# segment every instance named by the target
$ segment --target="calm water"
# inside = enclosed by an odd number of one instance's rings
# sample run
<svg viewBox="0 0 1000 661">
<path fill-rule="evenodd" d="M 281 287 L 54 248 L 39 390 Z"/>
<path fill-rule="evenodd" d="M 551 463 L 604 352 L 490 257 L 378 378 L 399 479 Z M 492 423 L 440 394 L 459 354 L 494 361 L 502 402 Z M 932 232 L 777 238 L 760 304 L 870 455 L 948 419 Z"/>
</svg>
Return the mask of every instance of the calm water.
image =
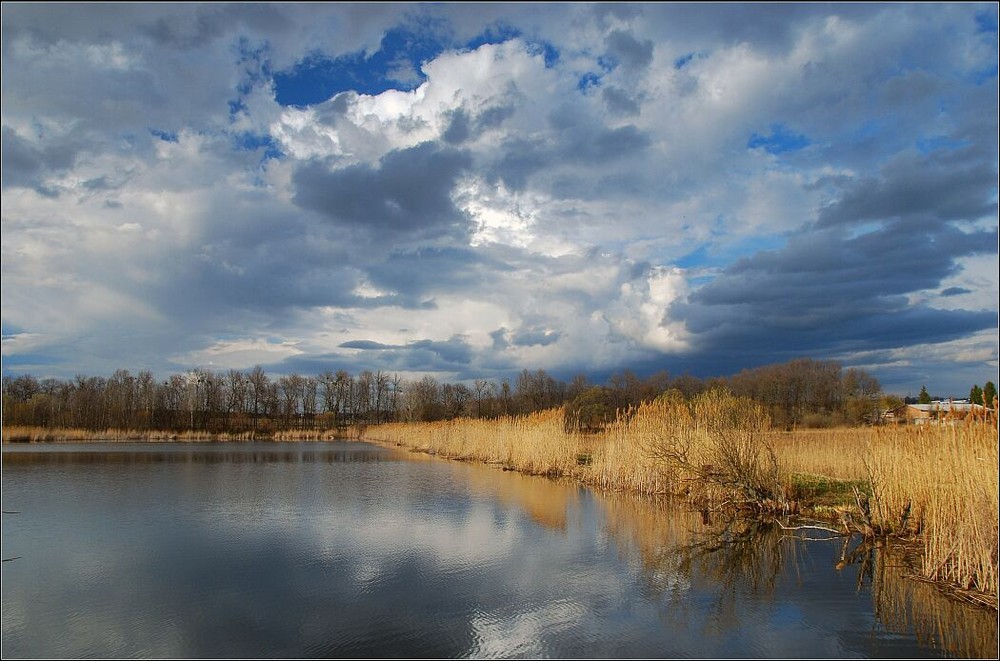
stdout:
<svg viewBox="0 0 1000 661">
<path fill-rule="evenodd" d="M 887 550 L 856 551 L 857 542 L 797 540 L 768 527 L 740 525 L 725 530 L 701 516 L 623 497 L 601 496 L 576 486 L 357 443 L 118 445 L 3 447 L 2 482 L 2 657 L 498 657 L 625 658 L 648 657 L 997 657 L 997 617 L 944 600 L 919 583 L 901 580 Z"/>
</svg>

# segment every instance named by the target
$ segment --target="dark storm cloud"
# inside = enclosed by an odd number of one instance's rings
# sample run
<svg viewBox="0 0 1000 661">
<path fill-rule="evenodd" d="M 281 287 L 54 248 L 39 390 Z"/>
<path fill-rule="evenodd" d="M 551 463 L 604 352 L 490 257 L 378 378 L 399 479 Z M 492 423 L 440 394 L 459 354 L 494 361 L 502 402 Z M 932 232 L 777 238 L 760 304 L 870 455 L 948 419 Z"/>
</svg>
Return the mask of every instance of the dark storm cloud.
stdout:
<svg viewBox="0 0 1000 661">
<path fill-rule="evenodd" d="M 504 121 L 514 115 L 516 108 L 512 105 L 490 106 L 479 113 L 476 119 L 477 128 L 483 131 L 500 127 Z"/>
<path fill-rule="evenodd" d="M 572 106 L 564 105 L 557 108 L 548 118 L 554 130 L 553 139 L 546 142 L 520 137 L 507 139 L 501 146 L 502 155 L 490 169 L 490 179 L 501 179 L 507 187 L 516 191 L 525 189 L 530 178 L 537 173 L 567 166 L 603 166 L 610 163 L 638 157 L 648 148 L 652 141 L 648 133 L 631 124 L 615 128 L 611 128 L 598 124 Z M 579 195 L 585 193 L 587 186 L 574 177 L 569 184 L 569 189 L 576 188 Z"/>
<path fill-rule="evenodd" d="M 448 231 L 451 227 L 466 223 L 468 218 L 452 204 L 450 193 L 458 176 L 472 164 L 469 153 L 440 147 L 432 143 L 423 143 L 412 148 L 391 152 L 383 158 L 378 168 L 362 165 L 355 165 L 333 171 L 320 162 L 312 161 L 298 167 L 291 178 L 295 191 L 294 202 L 301 207 L 316 211 L 338 222 L 369 228 L 374 231 L 415 232 L 425 230 Z"/>
<path fill-rule="evenodd" d="M 382 350 L 395 348 L 393 346 L 373 341 L 365 340 L 355 340 L 342 343 L 338 346 L 341 348 L 368 350 Z"/>
<path fill-rule="evenodd" d="M 429 353 L 448 364 L 456 364 L 467 365 L 472 361 L 473 350 L 466 340 L 456 336 L 444 341 L 423 340 L 410 343 L 407 348 L 415 354 L 412 360 L 423 360 L 421 353 Z M 420 362 L 410 364 L 420 365 Z"/>
<path fill-rule="evenodd" d="M 492 106 L 474 115 L 464 108 L 458 108 L 444 114 L 449 118 L 449 123 L 442 135 L 442 140 L 451 145 L 458 145 L 471 139 L 475 139 L 488 130 L 499 128 L 503 122 L 514 114 L 516 108 L 509 106 Z"/>
<path fill-rule="evenodd" d="M 200 5 L 190 5 L 182 10 L 169 4 L 122 3 L 118 4 L 90 3 L 13 3 L 4 7 L 3 35 L 5 46 L 17 37 L 29 32 L 40 43 L 55 44 L 61 41 L 106 41 L 121 34 L 138 34 L 152 41 L 155 45 L 187 50 L 204 47 L 230 33 L 236 28 L 266 30 L 273 34 L 292 27 L 285 10 L 276 5 L 247 3 L 241 4 L 212 3 Z"/>
<path fill-rule="evenodd" d="M 546 346 L 554 343 L 558 341 L 562 335 L 561 332 L 544 329 L 525 329 L 512 334 L 511 343 L 517 346 Z"/>
<path fill-rule="evenodd" d="M 937 287 L 943 278 L 957 272 L 956 258 L 995 251 L 998 237 L 996 230 L 966 233 L 948 226 L 928 227 L 913 232 L 911 224 L 899 222 L 862 236 L 848 237 L 832 230 L 794 238 L 786 248 L 740 260 L 712 282 L 693 293 L 686 302 L 676 303 L 670 309 L 671 318 L 682 318 L 695 339 L 699 355 L 761 354 L 776 363 L 781 356 L 827 354 L 833 351 L 868 351 L 916 343 L 945 342 L 996 326 L 995 312 L 956 310 L 950 311 L 909 304 L 906 293 Z"/>
<path fill-rule="evenodd" d="M 565 152 L 567 156 L 587 162 L 599 162 L 615 160 L 636 154 L 648 147 L 651 142 L 649 136 L 632 125 L 627 125 L 613 129 L 605 129 L 593 135 L 591 139 L 573 143 Z"/>
<path fill-rule="evenodd" d="M 145 286 L 144 293 L 158 302 L 158 307 L 171 318 L 186 319 L 193 325 L 222 320 L 240 318 L 240 314 L 261 314 L 276 317 L 289 314 L 294 310 L 307 310 L 322 306 L 346 308 L 371 309 L 389 306 L 413 310 L 423 310 L 433 307 L 433 303 L 415 296 L 393 292 L 374 296 L 362 296 L 355 292 L 359 283 L 359 270 L 328 258 L 326 265 L 302 261 L 304 251 L 296 249 L 295 242 L 283 243 L 274 242 L 267 247 L 267 254 L 241 260 L 238 270 L 226 260 L 219 261 L 200 255 L 186 260 L 175 258 L 175 263 L 163 270 L 168 274 L 156 286 Z M 373 270 L 378 268 L 379 262 L 374 259 L 370 265 Z M 229 254 L 235 260 L 237 252 Z"/>
<path fill-rule="evenodd" d="M 491 179 L 500 178 L 508 188 L 517 191 L 523 190 L 527 185 L 529 178 L 535 173 L 545 168 L 553 157 L 552 153 L 543 146 L 524 138 L 517 137 L 505 140 L 502 146 L 502 155 L 493 167 Z"/>
<path fill-rule="evenodd" d="M 471 364 L 475 353 L 473 348 L 463 337 L 453 336 L 447 340 L 437 341 L 426 339 L 413 341 L 405 344 L 388 344 L 367 340 L 352 340 L 340 344 L 338 348 L 351 349 L 359 349 L 365 352 L 362 364 L 375 364 L 384 369 L 427 371 L 466 368 Z"/>
<path fill-rule="evenodd" d="M 444 246 L 394 250 L 381 262 L 366 269 L 373 284 L 409 297 L 418 297 L 428 291 L 448 292 L 461 291 L 481 286 L 489 274 L 506 268 L 503 264 L 492 259 L 485 254 L 467 247 L 452 248 Z"/>
<path fill-rule="evenodd" d="M 997 230 L 965 233 L 948 226 L 914 229 L 912 224 L 898 222 L 872 232 L 854 237 L 846 237 L 837 231 L 826 231 L 795 237 L 783 250 L 764 252 L 738 261 L 719 277 L 693 294 L 690 301 L 699 305 L 760 306 L 759 312 L 766 318 L 785 313 L 794 315 L 803 310 L 831 311 L 840 307 L 856 310 L 869 304 L 882 309 L 905 305 L 904 300 L 892 298 L 915 290 L 935 288 L 943 278 L 954 273 L 957 257 L 994 252 L 997 242 Z"/>
<path fill-rule="evenodd" d="M 945 220 L 971 220 L 996 213 L 997 205 L 994 199 L 997 182 L 995 163 L 978 158 L 974 150 L 959 149 L 955 150 L 940 150 L 926 156 L 910 153 L 899 156 L 882 168 L 879 176 L 862 178 L 848 184 L 842 197 L 822 209 L 819 214 L 819 227 L 828 227 L 841 224 L 909 217 Z"/>
<path fill-rule="evenodd" d="M 511 331 L 503 327 L 489 333 L 493 343 L 493 349 L 500 351 L 507 349 L 513 346 L 527 347 L 532 346 L 547 346 L 555 343 L 563 336 L 562 332 L 541 327 L 529 326 L 515 331 Z"/>
<path fill-rule="evenodd" d="M 859 19 L 881 11 L 881 5 L 874 3 L 728 3 L 723 7 L 710 3 L 663 3 L 643 6 L 643 23 L 665 40 L 682 42 L 715 43 L 726 47 L 740 43 L 752 44 L 754 48 L 776 53 L 787 51 L 792 46 L 804 22 L 818 17 L 822 18 L 832 15 Z"/>
<path fill-rule="evenodd" d="M 448 127 L 442 134 L 442 139 L 449 144 L 456 145 L 468 140 L 471 134 L 471 121 L 464 109 L 460 108 L 448 113 L 450 120 Z"/>
<path fill-rule="evenodd" d="M 636 100 L 623 89 L 616 86 L 610 85 L 602 89 L 602 97 L 609 111 L 617 115 L 632 116 L 638 115 L 640 111 L 639 105 Z"/>
<path fill-rule="evenodd" d="M 647 67 L 653 60 L 653 42 L 649 40 L 638 41 L 631 33 L 621 30 L 614 30 L 607 36 L 606 43 L 609 53 L 620 63 L 624 66 L 631 69 L 639 69 Z"/>
<path fill-rule="evenodd" d="M 49 196 L 55 193 L 43 184 L 47 176 L 65 171 L 74 165 L 83 146 L 77 140 L 43 140 L 36 144 L 20 136 L 11 127 L 3 126 L 1 135 L 2 139 L 2 168 L 0 178 L 4 189 L 15 187 L 31 188 L 42 194 Z"/>
<path fill-rule="evenodd" d="M 237 325 L 246 315 L 283 318 L 294 312 L 324 306 L 369 309 L 392 306 L 408 309 L 426 309 L 430 304 L 416 286 L 406 291 L 394 290 L 380 295 L 364 296 L 357 293 L 359 285 L 370 279 L 365 273 L 378 271 L 387 258 L 383 235 L 354 238 L 351 232 L 311 217 L 279 211 L 263 203 L 259 209 L 246 209 L 238 213 L 223 209 L 216 210 L 216 223 L 203 235 L 201 245 L 191 253 L 152 257 L 147 266 L 161 272 L 162 276 L 150 283 L 125 283 L 137 296 L 156 304 L 166 318 L 184 320 L 193 326 L 222 322 Z M 109 263 L 109 271 L 117 267 Z"/>
</svg>

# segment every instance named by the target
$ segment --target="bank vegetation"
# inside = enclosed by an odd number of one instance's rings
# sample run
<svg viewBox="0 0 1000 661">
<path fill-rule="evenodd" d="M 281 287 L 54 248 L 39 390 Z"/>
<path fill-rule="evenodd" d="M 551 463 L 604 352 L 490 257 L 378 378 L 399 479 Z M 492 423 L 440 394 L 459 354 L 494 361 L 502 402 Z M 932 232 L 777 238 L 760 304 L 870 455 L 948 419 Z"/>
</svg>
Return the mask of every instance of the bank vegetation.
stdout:
<svg viewBox="0 0 1000 661">
<path fill-rule="evenodd" d="M 967 600 L 996 609 L 998 588 L 997 559 L 1000 515 L 996 416 L 989 414 L 952 424 L 891 425 L 788 432 L 773 428 L 763 405 L 725 390 L 710 390 L 689 399 L 673 390 L 620 415 L 602 430 L 590 434 L 566 429 L 561 410 L 553 409 L 526 416 L 489 420 L 461 419 L 423 423 L 392 423 L 353 429 L 361 438 L 455 459 L 483 462 L 526 473 L 573 478 L 603 490 L 682 498 L 704 513 L 743 509 L 759 514 L 797 514 L 815 519 L 816 528 L 847 535 L 859 533 L 873 540 L 893 537 L 919 548 L 919 578 L 937 583 Z"/>
<path fill-rule="evenodd" d="M 326 440 L 343 436 L 387 443 L 448 458 L 485 463 L 529 474 L 575 479 L 604 491 L 682 498 L 706 515 L 724 511 L 813 516 L 816 527 L 837 534 L 861 534 L 874 540 L 892 536 L 920 547 L 920 576 L 996 609 L 998 538 L 998 452 L 995 396 L 985 414 L 952 424 L 903 425 L 885 424 L 885 413 L 903 402 L 882 392 L 878 382 L 860 369 L 842 370 L 837 363 L 802 359 L 715 379 L 659 374 L 642 379 L 626 371 L 597 386 L 581 376 L 565 384 L 542 371 L 523 371 L 513 383 L 477 380 L 471 385 L 441 383 L 429 377 L 411 383 L 384 372 L 327 372 L 315 377 L 267 375 L 259 366 L 248 372 L 195 370 L 159 381 L 148 372 L 117 371 L 109 378 L 79 376 L 71 381 L 8 376 L 3 379 L 3 442 Z M 995 394 L 992 382 L 972 392 Z"/>
</svg>

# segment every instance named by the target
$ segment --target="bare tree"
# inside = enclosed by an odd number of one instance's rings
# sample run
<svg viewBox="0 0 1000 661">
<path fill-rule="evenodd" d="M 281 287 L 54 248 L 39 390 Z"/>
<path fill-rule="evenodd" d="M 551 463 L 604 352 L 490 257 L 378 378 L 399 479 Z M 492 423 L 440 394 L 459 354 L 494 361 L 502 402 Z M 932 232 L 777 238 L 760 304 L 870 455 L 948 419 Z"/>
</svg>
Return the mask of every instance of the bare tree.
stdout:
<svg viewBox="0 0 1000 661">
<path fill-rule="evenodd" d="M 249 405 L 249 411 L 251 415 L 253 432 L 258 429 L 260 416 L 265 407 L 269 388 L 269 379 L 261 366 L 257 365 L 252 369 L 247 378 L 248 385 Z"/>
</svg>

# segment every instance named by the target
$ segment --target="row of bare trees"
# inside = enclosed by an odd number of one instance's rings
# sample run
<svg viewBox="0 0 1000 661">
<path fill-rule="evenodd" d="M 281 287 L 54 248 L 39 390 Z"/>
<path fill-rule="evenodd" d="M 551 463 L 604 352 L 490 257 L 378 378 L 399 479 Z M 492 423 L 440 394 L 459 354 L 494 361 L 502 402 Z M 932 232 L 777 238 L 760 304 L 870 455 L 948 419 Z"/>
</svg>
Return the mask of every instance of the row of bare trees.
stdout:
<svg viewBox="0 0 1000 661">
<path fill-rule="evenodd" d="M 197 369 L 158 380 L 147 369 L 134 374 L 121 368 L 108 378 L 80 376 L 68 381 L 24 375 L 3 377 L 3 424 L 90 429 L 185 430 L 232 433 L 339 427 L 348 424 L 377 424 L 390 421 L 429 421 L 462 417 L 494 417 L 527 414 L 539 410 L 565 406 L 568 423 L 578 428 L 597 428 L 617 414 L 672 389 L 689 399 L 712 388 L 724 388 L 764 404 L 775 423 L 787 426 L 816 425 L 820 422 L 874 422 L 887 404 L 877 380 L 860 369 L 843 370 L 836 362 L 802 359 L 745 371 L 728 378 L 701 379 L 686 374 L 671 378 L 665 371 L 643 378 L 627 370 L 612 375 L 605 384 L 595 384 L 582 374 L 566 383 L 541 370 L 523 370 L 512 380 L 477 379 L 467 383 L 446 383 L 429 376 L 411 382 L 383 371 L 363 371 L 355 376 L 343 370 L 311 376 L 293 374 L 273 378 L 259 366 L 247 371 Z"/>
<path fill-rule="evenodd" d="M 355 377 L 345 371 L 325 372 L 317 376 L 288 375 L 272 378 L 259 365 L 248 371 L 230 370 L 222 372 L 196 369 L 158 381 L 146 369 L 135 375 L 121 368 L 108 378 L 78 376 L 69 382 L 52 379 L 39 380 L 29 375 L 3 377 L 3 424 L 92 429 L 185 430 L 220 432 L 268 431 L 334 426 L 355 423 L 379 423 L 396 418 L 402 386 L 401 379 L 382 371 L 363 371 Z"/>
</svg>

